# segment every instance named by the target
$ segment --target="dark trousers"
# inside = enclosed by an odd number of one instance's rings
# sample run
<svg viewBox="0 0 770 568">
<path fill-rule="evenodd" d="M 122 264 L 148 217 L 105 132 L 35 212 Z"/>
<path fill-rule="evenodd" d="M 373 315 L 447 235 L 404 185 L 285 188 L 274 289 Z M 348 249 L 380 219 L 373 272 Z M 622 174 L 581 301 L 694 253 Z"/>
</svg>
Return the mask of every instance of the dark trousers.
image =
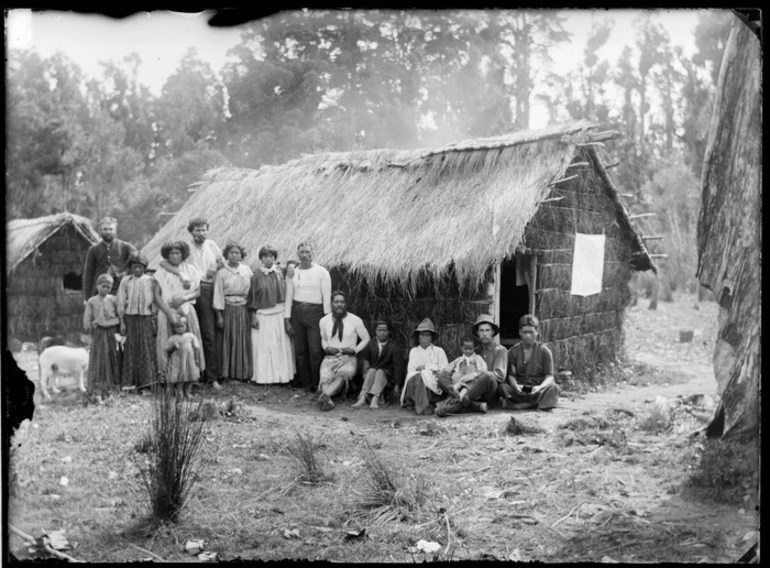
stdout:
<svg viewBox="0 0 770 568">
<path fill-rule="evenodd" d="M 200 287 L 201 293 L 194 306 L 198 317 L 202 339 L 203 349 L 206 367 L 205 372 L 205 376 L 206 380 L 213 381 L 219 378 L 220 374 L 220 359 L 217 347 L 217 339 L 216 316 L 213 307 L 213 284 L 202 281 Z"/>
<path fill-rule="evenodd" d="M 454 414 L 466 410 L 479 411 L 478 402 L 484 402 L 491 404 L 497 401 L 498 384 L 492 373 L 487 372 L 483 372 L 470 383 L 466 385 L 468 391 L 461 401 L 453 399 L 445 404 L 444 407 L 449 414 Z M 443 372 L 438 377 L 438 381 L 442 388 L 446 392 L 451 392 L 452 379 L 449 373 Z"/>
<path fill-rule="evenodd" d="M 320 377 L 320 367 L 324 357 L 324 353 L 321 342 L 319 323 L 324 314 L 322 305 L 294 302 L 292 306 L 291 321 L 294 332 L 294 341 L 298 386 L 311 390 L 317 389 Z"/>
<path fill-rule="evenodd" d="M 500 389 L 499 394 L 504 398 L 510 399 L 511 402 L 518 404 L 529 404 L 530 407 L 545 410 L 556 407 L 561 390 L 559 386 L 555 383 L 534 394 L 528 393 L 517 394 L 509 384 L 505 383 L 500 385 Z"/>
</svg>

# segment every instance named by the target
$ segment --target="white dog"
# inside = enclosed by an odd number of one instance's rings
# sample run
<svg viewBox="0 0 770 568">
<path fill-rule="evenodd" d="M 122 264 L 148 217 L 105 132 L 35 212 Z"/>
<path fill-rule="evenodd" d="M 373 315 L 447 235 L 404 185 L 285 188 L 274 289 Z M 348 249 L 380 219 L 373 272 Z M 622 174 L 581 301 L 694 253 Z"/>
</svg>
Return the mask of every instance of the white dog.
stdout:
<svg viewBox="0 0 770 568">
<path fill-rule="evenodd" d="M 39 371 L 41 391 L 44 399 L 50 398 L 47 388 L 50 384 L 52 392 L 56 394 L 60 392 L 58 385 L 60 376 L 67 375 L 72 375 L 77 378 L 79 388 L 82 392 L 86 392 L 85 381 L 89 360 L 89 352 L 84 348 L 61 345 L 54 345 L 44 349 L 39 356 Z M 53 377 L 53 384 L 49 383 Z"/>
</svg>

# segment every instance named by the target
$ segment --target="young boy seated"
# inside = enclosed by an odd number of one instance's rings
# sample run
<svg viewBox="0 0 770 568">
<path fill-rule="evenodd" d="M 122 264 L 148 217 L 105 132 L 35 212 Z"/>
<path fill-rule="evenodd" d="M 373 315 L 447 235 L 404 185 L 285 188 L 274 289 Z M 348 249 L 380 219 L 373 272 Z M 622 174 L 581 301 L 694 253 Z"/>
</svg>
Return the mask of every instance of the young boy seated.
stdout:
<svg viewBox="0 0 770 568">
<path fill-rule="evenodd" d="M 438 381 L 444 391 L 448 393 L 451 398 L 445 401 L 437 407 L 436 412 L 437 416 L 444 416 L 448 414 L 459 413 L 464 409 L 468 409 L 479 412 L 487 412 L 487 406 L 485 402 L 476 402 L 469 394 L 469 390 L 487 370 L 487 366 L 483 358 L 475 352 L 475 339 L 469 336 L 463 339 L 461 346 L 462 355 L 451 362 L 439 376 Z"/>
<path fill-rule="evenodd" d="M 375 322 L 375 341 L 371 341 L 363 353 L 363 370 L 364 382 L 357 402 L 353 404 L 353 408 L 361 408 L 367 401 L 367 397 L 371 397 L 370 408 L 378 408 L 381 395 L 387 386 L 395 387 L 395 396 L 399 396 L 400 385 L 403 381 L 403 354 L 400 346 L 395 342 L 389 339 L 389 325 L 387 321 L 379 320 Z"/>
</svg>

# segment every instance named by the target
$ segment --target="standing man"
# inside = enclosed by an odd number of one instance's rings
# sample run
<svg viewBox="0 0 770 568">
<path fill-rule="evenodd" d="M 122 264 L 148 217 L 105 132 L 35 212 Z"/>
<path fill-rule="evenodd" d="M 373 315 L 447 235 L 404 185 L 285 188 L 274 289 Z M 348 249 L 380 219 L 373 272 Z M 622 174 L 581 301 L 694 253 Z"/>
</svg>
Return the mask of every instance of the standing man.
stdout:
<svg viewBox="0 0 770 568">
<path fill-rule="evenodd" d="M 87 251 L 84 269 L 83 284 L 83 289 L 86 301 L 97 293 L 96 284 L 97 277 L 103 274 L 109 274 L 113 280 L 110 295 L 116 295 L 122 277 L 130 272 L 128 261 L 130 256 L 138 254 L 137 249 L 131 244 L 116 237 L 117 229 L 117 222 L 115 218 L 105 216 L 99 223 L 99 232 L 103 240 L 91 246 Z"/>
<path fill-rule="evenodd" d="M 297 378 L 293 386 L 304 388 L 309 392 L 315 391 L 319 385 L 321 363 L 324 357 L 324 351 L 321 342 L 319 323 L 323 316 L 331 312 L 331 278 L 327 269 L 312 262 L 313 252 L 309 242 L 303 242 L 298 245 L 297 254 L 300 261 L 292 277 L 287 279 L 284 321 L 286 332 L 294 338 Z"/>
<path fill-rule="evenodd" d="M 352 379 L 357 369 L 357 354 L 368 346 L 370 337 L 363 322 L 358 316 L 347 312 L 346 297 L 345 293 L 339 290 L 332 293 L 332 312 L 324 316 L 319 323 L 322 345 L 326 354 L 320 366 L 320 380 L 318 388 L 321 393 L 318 400 L 322 410 L 327 411 L 335 408 L 331 398 L 340 392 Z"/>
<path fill-rule="evenodd" d="M 200 286 L 200 296 L 195 303 L 195 309 L 198 317 L 206 366 L 205 373 L 205 380 L 210 383 L 215 390 L 220 390 L 221 386 L 218 381 L 221 369 L 220 356 L 217 347 L 217 338 L 216 315 L 213 305 L 214 286 L 213 281 L 217 271 L 224 266 L 224 258 L 222 252 L 215 242 L 207 238 L 209 227 L 207 219 L 200 217 L 195 217 L 189 221 L 187 229 L 192 237 L 189 256 L 186 261 L 195 266 L 201 275 Z M 190 288 L 190 282 L 185 280 L 178 267 L 163 259 L 159 264 L 168 271 L 178 276 L 181 280 L 185 289 Z"/>
</svg>

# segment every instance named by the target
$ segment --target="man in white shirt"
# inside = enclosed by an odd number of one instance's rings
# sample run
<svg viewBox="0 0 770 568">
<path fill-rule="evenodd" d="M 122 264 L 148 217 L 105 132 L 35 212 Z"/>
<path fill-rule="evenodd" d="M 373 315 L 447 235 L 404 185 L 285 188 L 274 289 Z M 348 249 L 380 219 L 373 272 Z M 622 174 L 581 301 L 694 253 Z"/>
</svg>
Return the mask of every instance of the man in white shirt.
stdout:
<svg viewBox="0 0 770 568">
<path fill-rule="evenodd" d="M 370 337 L 363 322 L 358 316 L 347 312 L 346 297 L 345 293 L 341 291 L 335 291 L 332 295 L 332 312 L 324 316 L 319 323 L 322 345 L 326 354 L 320 366 L 320 380 L 318 389 L 321 393 L 318 401 L 323 411 L 331 410 L 335 406 L 330 398 L 341 391 L 354 376 L 357 368 L 357 354 L 368 346 Z"/>
<path fill-rule="evenodd" d="M 293 337 L 295 353 L 297 376 L 292 386 L 303 388 L 313 393 L 318 387 L 320 378 L 320 367 L 324 356 L 319 327 L 319 323 L 323 316 L 331 312 L 331 278 L 327 269 L 312 262 L 313 252 L 310 243 L 304 242 L 299 244 L 297 250 L 299 265 L 295 268 L 293 276 L 286 281 L 286 296 L 284 318 L 286 332 Z"/>
<path fill-rule="evenodd" d="M 186 261 L 195 266 L 201 274 L 200 289 L 200 296 L 194 306 L 198 317 L 206 365 L 205 378 L 215 390 L 220 390 L 221 386 L 218 381 L 220 374 L 220 364 L 216 338 L 217 331 L 216 322 L 216 314 L 213 307 L 214 277 L 217 271 L 224 266 L 224 258 L 221 250 L 214 241 L 207 238 L 209 226 L 207 219 L 201 217 L 197 217 L 190 220 L 188 224 L 188 231 L 192 237 L 189 256 Z M 179 269 L 164 259 L 159 262 L 164 268 L 180 277 L 185 288 L 189 288 L 190 284 L 180 273 Z"/>
</svg>

